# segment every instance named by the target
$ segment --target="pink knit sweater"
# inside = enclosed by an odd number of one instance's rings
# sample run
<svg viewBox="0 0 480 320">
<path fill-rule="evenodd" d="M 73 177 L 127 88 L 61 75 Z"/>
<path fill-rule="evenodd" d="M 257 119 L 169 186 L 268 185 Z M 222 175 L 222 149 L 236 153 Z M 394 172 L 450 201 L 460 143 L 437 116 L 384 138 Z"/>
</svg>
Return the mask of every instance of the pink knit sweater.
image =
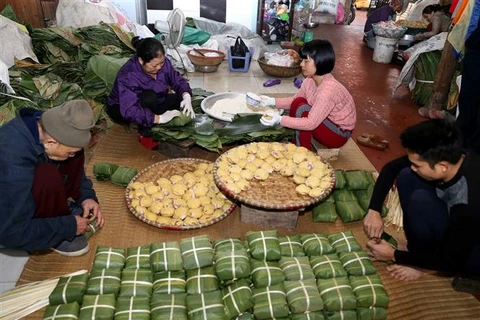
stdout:
<svg viewBox="0 0 480 320">
<path fill-rule="evenodd" d="M 293 100 L 298 97 L 304 97 L 312 108 L 307 118 L 298 118 L 287 116 L 283 116 L 280 123 L 282 126 L 294 129 L 310 131 L 315 129 L 327 118 L 332 122 L 344 130 L 353 130 L 356 122 L 356 111 L 355 104 L 351 95 L 345 87 L 340 83 L 330 74 L 326 74 L 318 87 L 312 78 L 308 78 L 304 80 L 300 89 L 293 97 L 285 98 L 276 98 L 276 107 L 280 109 L 289 109 Z"/>
</svg>

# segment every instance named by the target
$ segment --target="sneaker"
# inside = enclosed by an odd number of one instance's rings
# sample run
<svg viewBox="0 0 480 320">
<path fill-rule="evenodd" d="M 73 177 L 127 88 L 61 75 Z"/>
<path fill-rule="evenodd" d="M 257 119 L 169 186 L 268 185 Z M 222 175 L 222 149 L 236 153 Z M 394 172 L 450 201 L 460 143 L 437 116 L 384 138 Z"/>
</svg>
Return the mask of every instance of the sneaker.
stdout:
<svg viewBox="0 0 480 320">
<path fill-rule="evenodd" d="M 62 255 L 71 257 L 80 256 L 86 254 L 89 250 L 89 246 L 88 242 L 82 234 L 81 236 L 77 236 L 71 241 L 63 240 L 59 245 L 51 249 L 54 251 Z"/>
</svg>

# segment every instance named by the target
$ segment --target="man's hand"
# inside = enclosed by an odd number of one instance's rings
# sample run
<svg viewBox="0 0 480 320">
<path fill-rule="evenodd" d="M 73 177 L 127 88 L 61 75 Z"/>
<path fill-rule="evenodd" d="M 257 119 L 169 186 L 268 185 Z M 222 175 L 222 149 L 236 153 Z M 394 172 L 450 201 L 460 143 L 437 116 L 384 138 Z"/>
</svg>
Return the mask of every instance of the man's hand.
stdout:
<svg viewBox="0 0 480 320">
<path fill-rule="evenodd" d="M 194 118 L 195 118 L 195 112 L 194 112 L 191 100 L 191 98 L 190 94 L 187 93 L 183 95 L 183 100 L 181 101 L 180 106 L 181 108 L 183 113 L 189 117 Z"/>
<path fill-rule="evenodd" d="M 366 234 L 370 239 L 375 238 L 380 239 L 384 229 L 384 223 L 380 213 L 377 211 L 370 209 L 369 210 L 366 215 L 363 222 L 364 228 L 364 230 Z"/>
<path fill-rule="evenodd" d="M 76 234 L 77 236 L 85 234 L 88 231 L 90 231 L 89 221 L 90 220 L 81 216 L 75 215 L 74 215 L 76 222 L 77 227 Z"/>
<path fill-rule="evenodd" d="M 279 114 L 273 113 L 269 114 L 266 114 L 260 118 L 260 121 L 262 125 L 267 126 L 274 126 L 280 123 L 282 118 Z"/>
<path fill-rule="evenodd" d="M 275 98 L 270 97 L 263 95 L 260 96 L 261 100 L 259 106 L 262 107 L 274 107 L 276 104 Z"/>
<path fill-rule="evenodd" d="M 99 205 L 95 200 L 91 199 L 86 199 L 88 200 L 83 201 L 81 205 L 83 209 L 83 217 L 89 219 L 86 221 L 90 222 L 96 219 L 96 225 L 101 228 L 104 224 L 104 218 Z M 77 221 L 77 232 L 78 230 L 78 219 Z M 91 214 L 91 218 L 88 218 L 90 214 Z"/>
<path fill-rule="evenodd" d="M 378 242 L 375 240 L 369 240 L 366 245 L 368 255 L 372 258 L 379 261 L 395 261 L 394 256 L 395 249 L 387 242 L 384 240 L 380 240 L 382 241 Z"/>
</svg>

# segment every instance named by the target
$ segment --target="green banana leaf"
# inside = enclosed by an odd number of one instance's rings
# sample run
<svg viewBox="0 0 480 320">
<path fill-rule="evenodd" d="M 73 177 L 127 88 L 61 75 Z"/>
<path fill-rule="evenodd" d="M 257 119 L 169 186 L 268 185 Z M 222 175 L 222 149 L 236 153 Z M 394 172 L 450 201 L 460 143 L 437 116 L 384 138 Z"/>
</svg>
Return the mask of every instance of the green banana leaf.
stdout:
<svg viewBox="0 0 480 320">
<path fill-rule="evenodd" d="M 150 298 L 152 294 L 153 284 L 153 276 L 151 270 L 143 269 L 124 269 L 122 272 L 122 278 L 120 288 L 119 297 L 141 297 Z"/>
<path fill-rule="evenodd" d="M 96 98 L 97 100 L 106 102 L 106 97 L 111 91 L 119 69 L 127 62 L 129 58 L 116 58 L 104 55 L 96 55 L 91 57 L 88 61 L 83 82 L 83 89 L 86 96 Z"/>
<path fill-rule="evenodd" d="M 284 256 L 288 257 L 301 256 L 305 256 L 305 253 L 304 253 L 300 235 L 294 235 L 290 236 L 279 236 L 279 240 L 281 249 L 281 255 Z"/>
<path fill-rule="evenodd" d="M 54 306 L 50 305 L 47 307 L 43 316 L 43 319 L 56 320 L 56 319 L 60 320 L 78 320 L 78 316 L 80 308 L 78 303 L 76 301 L 71 303 L 66 304 L 62 304 Z"/>
<path fill-rule="evenodd" d="M 214 254 L 214 250 L 210 241 L 207 235 L 200 235 L 195 237 L 185 238 L 181 239 L 180 244 L 182 255 L 184 267 L 185 270 L 189 270 L 201 268 L 207 266 L 211 266 L 213 263 Z"/>
<path fill-rule="evenodd" d="M 0 101 L 4 103 L 0 107 L 0 127 L 10 120 L 14 118 L 20 108 L 29 107 L 34 108 L 38 108 L 36 104 L 32 101 L 15 98 L 13 98 L 0 94 Z"/>
<path fill-rule="evenodd" d="M 328 239 L 334 249 L 336 253 L 345 252 L 361 251 L 361 247 L 351 231 L 344 231 L 346 232 L 341 232 L 328 235 Z"/>
<path fill-rule="evenodd" d="M 146 269 L 151 270 L 150 261 L 150 248 L 149 244 L 144 246 L 132 247 L 127 248 L 126 255 L 125 265 L 125 269 Z"/>
<path fill-rule="evenodd" d="M 260 288 L 274 285 L 284 283 L 285 277 L 277 261 L 268 261 L 253 259 L 251 259 L 251 275 L 253 283 L 256 288 Z"/>
<path fill-rule="evenodd" d="M 119 167 L 114 173 L 111 177 L 111 182 L 114 184 L 124 187 L 126 187 L 133 178 L 134 178 L 138 171 L 136 168 L 131 168 L 123 166 L 119 166 Z"/>
<path fill-rule="evenodd" d="M 114 268 L 123 269 L 125 262 L 125 254 L 123 248 L 115 248 L 98 246 L 92 268 L 95 269 Z"/>
<path fill-rule="evenodd" d="M 301 239 L 304 251 L 307 256 L 322 255 L 332 253 L 333 249 L 326 236 L 322 234 L 319 233 L 315 234 L 302 234 Z"/>
<path fill-rule="evenodd" d="M 87 272 L 81 274 L 70 276 L 61 277 L 58 282 L 54 289 L 49 296 L 49 301 L 50 305 L 56 305 L 69 303 L 74 302 L 82 303 L 84 293 L 85 293 L 88 276 Z"/>
<path fill-rule="evenodd" d="M 151 320 L 161 320 L 168 319 L 183 320 L 187 320 L 186 297 L 186 293 L 178 293 L 176 294 L 156 294 L 152 295 L 151 304 Z"/>
<path fill-rule="evenodd" d="M 229 320 L 239 315 L 252 308 L 253 306 L 252 290 L 249 286 L 247 281 L 242 279 L 237 281 L 231 285 L 223 289 L 222 290 L 222 298 L 225 308 L 225 312 Z"/>
<path fill-rule="evenodd" d="M 289 313 L 289 310 L 286 298 L 286 294 L 284 290 L 283 284 L 275 285 L 263 288 L 253 288 L 254 310 L 254 314 L 257 320 L 267 319 L 277 319 L 283 317 L 287 317 Z"/>
<path fill-rule="evenodd" d="M 215 268 L 212 266 L 203 267 L 203 268 L 187 270 L 186 273 L 186 284 L 187 294 L 199 294 L 219 290 L 220 286 L 219 280 L 215 272 Z"/>
<path fill-rule="evenodd" d="M 20 22 L 16 16 L 16 15 L 11 5 L 9 4 L 7 4 L 2 10 L 0 13 L 0 15 L 1 15 L 15 22 L 20 23 Z"/>
<path fill-rule="evenodd" d="M 109 181 L 114 172 L 118 169 L 118 165 L 106 163 L 95 163 L 93 167 L 93 173 L 97 181 Z"/>
<path fill-rule="evenodd" d="M 310 278 L 309 280 L 293 281 L 285 281 L 284 286 L 287 297 L 288 304 L 292 313 L 306 313 L 323 310 L 323 302 L 318 291 L 315 280 Z"/>
<path fill-rule="evenodd" d="M 129 297 L 119 297 L 116 302 L 114 320 L 130 320 L 134 318 L 136 320 L 150 320 L 150 298 L 146 297 L 138 297 L 133 296 Z"/>
<path fill-rule="evenodd" d="M 153 272 L 166 271 L 178 271 L 183 270 L 183 262 L 180 249 L 179 243 L 175 241 L 170 242 L 166 242 L 152 243 L 150 246 L 150 261 L 152 268 Z"/>
<path fill-rule="evenodd" d="M 310 264 L 309 258 L 304 256 L 305 257 L 282 257 L 279 262 L 279 265 L 285 275 L 285 280 L 288 281 L 306 280 L 311 279 L 316 279 L 314 274 L 312 268 Z"/>
<path fill-rule="evenodd" d="M 167 271 L 157 272 L 153 274 L 153 294 L 165 294 L 186 293 L 186 279 L 185 270 L 179 271 Z"/>
<path fill-rule="evenodd" d="M 318 281 L 317 285 L 326 311 L 335 311 L 354 310 L 356 309 L 357 301 L 349 281 L 348 277 L 337 277 L 339 278 L 322 279 Z"/>
<path fill-rule="evenodd" d="M 360 307 L 367 308 L 378 307 L 387 308 L 389 303 L 389 299 L 388 294 L 379 275 L 375 273 L 367 276 L 350 276 L 350 283 L 353 291 L 357 299 L 357 306 Z"/>
<path fill-rule="evenodd" d="M 188 312 L 188 320 L 226 320 L 223 302 L 222 299 L 222 293 L 218 290 L 216 291 L 210 292 L 202 294 L 197 294 L 187 295 L 186 300 L 186 304 Z"/>
<path fill-rule="evenodd" d="M 357 252 L 342 252 L 338 254 L 340 260 L 343 266 L 349 275 L 356 276 L 364 276 L 376 273 L 376 269 L 370 260 L 370 258 L 365 251 L 359 251 Z"/>
</svg>

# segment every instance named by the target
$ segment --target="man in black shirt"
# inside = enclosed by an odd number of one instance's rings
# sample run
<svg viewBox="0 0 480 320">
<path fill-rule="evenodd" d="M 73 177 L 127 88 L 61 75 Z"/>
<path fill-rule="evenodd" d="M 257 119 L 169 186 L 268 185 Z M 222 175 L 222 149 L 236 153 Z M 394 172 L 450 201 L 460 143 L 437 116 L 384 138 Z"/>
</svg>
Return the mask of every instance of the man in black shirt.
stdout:
<svg viewBox="0 0 480 320">
<path fill-rule="evenodd" d="M 463 142 L 459 131 L 454 124 L 441 119 L 432 119 L 407 128 L 401 135 L 402 146 L 407 149 L 407 155 L 387 163 L 381 171 L 373 192 L 369 210 L 364 220 L 364 228 L 367 235 L 371 240 L 366 245 L 371 257 L 383 261 L 391 261 L 396 263 L 386 267 L 393 277 L 400 280 L 415 280 L 424 273 L 419 268 L 441 271 L 460 273 L 469 277 L 480 277 L 480 158 L 477 154 L 465 153 L 462 147 Z M 379 213 L 384 200 L 396 179 L 403 215 L 404 229 L 408 245 L 402 250 L 395 250 L 385 240 L 379 241 L 384 228 L 383 221 Z"/>
</svg>

